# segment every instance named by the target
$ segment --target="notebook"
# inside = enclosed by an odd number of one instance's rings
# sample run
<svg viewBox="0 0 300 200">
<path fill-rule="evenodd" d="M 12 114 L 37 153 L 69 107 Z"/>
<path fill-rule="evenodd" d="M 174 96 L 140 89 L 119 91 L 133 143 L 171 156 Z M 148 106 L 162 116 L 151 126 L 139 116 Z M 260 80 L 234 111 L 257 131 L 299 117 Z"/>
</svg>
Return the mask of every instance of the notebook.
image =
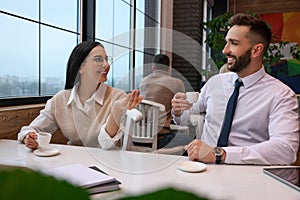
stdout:
<svg viewBox="0 0 300 200">
<path fill-rule="evenodd" d="M 42 173 L 49 175 L 61 180 L 64 180 L 72 184 L 86 189 L 92 194 L 96 193 L 109 191 L 119 189 L 119 186 L 120 182 L 118 181 L 113 177 L 108 175 L 95 166 L 89 167 L 79 164 L 73 164 L 75 165 L 70 165 L 54 168 L 43 170 L 42 169 Z"/>
<path fill-rule="evenodd" d="M 88 187 L 87 190 L 88 190 L 90 194 L 94 194 L 98 193 L 111 191 L 118 190 L 120 189 L 119 184 L 120 186 L 121 182 L 115 179 L 114 181 L 103 184 L 96 185 L 91 187 Z M 99 172 L 102 173 L 106 174 L 105 172 L 101 170 L 96 166 L 92 166 L 88 167 Z"/>
<path fill-rule="evenodd" d="M 299 191 L 300 191 L 300 166 L 292 166 L 290 167 L 283 167 L 269 168 L 265 168 L 264 167 L 263 172 L 269 175 L 277 180 L 281 181 L 282 183 L 286 184 L 295 189 Z"/>
</svg>

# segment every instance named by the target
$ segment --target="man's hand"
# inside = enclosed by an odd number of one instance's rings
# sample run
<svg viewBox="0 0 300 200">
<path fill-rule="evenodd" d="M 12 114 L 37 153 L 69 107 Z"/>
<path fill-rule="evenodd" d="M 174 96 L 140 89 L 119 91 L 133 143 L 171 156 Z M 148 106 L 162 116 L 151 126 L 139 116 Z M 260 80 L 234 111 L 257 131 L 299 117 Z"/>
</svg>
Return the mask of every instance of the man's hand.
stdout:
<svg viewBox="0 0 300 200">
<path fill-rule="evenodd" d="M 176 93 L 171 101 L 173 110 L 176 117 L 179 117 L 183 112 L 184 111 L 190 109 L 192 106 L 192 104 L 187 101 L 186 98 L 186 94 L 184 93 L 179 92 L 177 93 Z"/>
<path fill-rule="evenodd" d="M 208 145 L 197 139 L 195 139 L 189 144 L 185 146 L 185 150 L 187 150 L 188 154 L 190 160 L 195 161 L 201 161 L 207 163 L 215 163 L 216 159 L 216 158 L 213 152 L 214 148 Z"/>
</svg>

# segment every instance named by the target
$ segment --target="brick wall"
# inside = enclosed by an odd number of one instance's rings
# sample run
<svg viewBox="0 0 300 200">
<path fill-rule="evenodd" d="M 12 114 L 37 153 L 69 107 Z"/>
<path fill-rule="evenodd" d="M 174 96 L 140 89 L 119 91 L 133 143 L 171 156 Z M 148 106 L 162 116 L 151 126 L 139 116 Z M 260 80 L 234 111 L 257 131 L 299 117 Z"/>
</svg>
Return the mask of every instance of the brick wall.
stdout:
<svg viewBox="0 0 300 200">
<path fill-rule="evenodd" d="M 197 91 L 199 90 L 199 85 L 201 81 L 201 75 L 199 71 L 201 68 L 201 59 L 202 29 L 201 25 L 202 21 L 202 8 L 203 4 L 202 0 L 174 0 L 173 11 L 173 30 L 175 31 L 173 35 L 173 44 L 172 65 L 173 69 L 177 71 L 185 77 L 183 78 L 179 77 L 185 82 L 187 89 L 192 88 Z M 184 35 L 188 36 L 190 38 L 184 38 Z M 174 74 L 175 77 L 179 75 Z"/>
</svg>

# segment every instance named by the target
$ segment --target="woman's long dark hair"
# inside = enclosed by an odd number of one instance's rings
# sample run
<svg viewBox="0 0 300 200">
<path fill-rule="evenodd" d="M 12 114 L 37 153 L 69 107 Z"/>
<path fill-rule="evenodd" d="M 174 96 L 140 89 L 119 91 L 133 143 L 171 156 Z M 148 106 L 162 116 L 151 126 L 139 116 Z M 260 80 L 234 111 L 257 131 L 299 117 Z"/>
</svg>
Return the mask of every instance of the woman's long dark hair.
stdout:
<svg viewBox="0 0 300 200">
<path fill-rule="evenodd" d="M 67 64 L 66 79 L 65 85 L 65 89 L 72 89 L 75 84 L 76 78 L 78 73 L 81 66 L 81 65 L 92 49 L 96 47 L 96 46 L 100 46 L 104 48 L 104 47 L 101 43 L 93 41 L 86 41 L 77 45 L 73 50 L 70 56 Z"/>
</svg>

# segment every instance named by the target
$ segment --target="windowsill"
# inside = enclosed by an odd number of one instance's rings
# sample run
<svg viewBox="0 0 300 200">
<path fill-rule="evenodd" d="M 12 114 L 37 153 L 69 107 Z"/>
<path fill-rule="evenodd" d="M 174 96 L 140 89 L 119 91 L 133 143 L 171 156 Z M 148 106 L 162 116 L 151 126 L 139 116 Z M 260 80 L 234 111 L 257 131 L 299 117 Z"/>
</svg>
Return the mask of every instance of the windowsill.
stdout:
<svg viewBox="0 0 300 200">
<path fill-rule="evenodd" d="M 47 103 L 45 102 L 53 96 L 40 96 L 38 97 L 28 97 L 16 98 L 18 97 L 10 98 L 0 98 L 0 103 L 1 107 L 4 106 L 16 106 L 21 105 L 34 104 Z"/>
<path fill-rule="evenodd" d="M 38 103 L 36 104 L 28 104 L 13 106 L 6 106 L 0 107 L 0 111 L 10 111 L 17 110 L 28 109 L 40 107 L 44 107 L 45 105 L 45 103 Z"/>
</svg>

